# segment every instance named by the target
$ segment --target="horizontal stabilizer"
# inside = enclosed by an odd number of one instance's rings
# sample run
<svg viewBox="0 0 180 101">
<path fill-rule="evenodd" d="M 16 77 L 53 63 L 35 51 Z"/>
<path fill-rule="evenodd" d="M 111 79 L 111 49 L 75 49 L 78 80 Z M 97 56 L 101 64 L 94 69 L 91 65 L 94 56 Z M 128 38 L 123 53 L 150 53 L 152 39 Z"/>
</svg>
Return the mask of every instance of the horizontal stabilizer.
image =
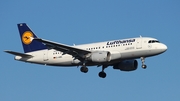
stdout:
<svg viewBox="0 0 180 101">
<path fill-rule="evenodd" d="M 6 50 L 4 52 L 14 55 L 24 57 L 34 57 L 32 55 L 21 53 L 12 51 Z"/>
</svg>

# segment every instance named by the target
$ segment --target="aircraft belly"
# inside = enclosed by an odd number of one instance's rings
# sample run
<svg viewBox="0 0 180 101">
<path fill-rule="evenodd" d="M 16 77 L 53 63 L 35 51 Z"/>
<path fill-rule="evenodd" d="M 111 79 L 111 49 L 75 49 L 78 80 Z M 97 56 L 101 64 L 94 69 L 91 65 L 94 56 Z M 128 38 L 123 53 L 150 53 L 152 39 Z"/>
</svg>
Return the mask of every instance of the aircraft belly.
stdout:
<svg viewBox="0 0 180 101">
<path fill-rule="evenodd" d="M 139 51 L 135 51 L 123 52 L 121 54 L 121 58 L 123 59 L 136 58 L 137 58 L 147 55 L 147 51 L 141 50 L 143 51 L 137 50 Z"/>
<path fill-rule="evenodd" d="M 145 49 L 147 50 L 142 50 L 127 52 L 122 52 L 121 55 L 121 59 L 125 59 L 134 58 L 147 57 L 148 57 L 160 54 L 157 50 L 153 50 Z"/>
<path fill-rule="evenodd" d="M 64 66 L 68 66 L 72 65 L 73 58 L 71 57 L 73 56 L 65 55 L 67 56 L 55 57 L 51 57 L 53 58 L 49 59 L 48 64 L 51 65 Z"/>
</svg>

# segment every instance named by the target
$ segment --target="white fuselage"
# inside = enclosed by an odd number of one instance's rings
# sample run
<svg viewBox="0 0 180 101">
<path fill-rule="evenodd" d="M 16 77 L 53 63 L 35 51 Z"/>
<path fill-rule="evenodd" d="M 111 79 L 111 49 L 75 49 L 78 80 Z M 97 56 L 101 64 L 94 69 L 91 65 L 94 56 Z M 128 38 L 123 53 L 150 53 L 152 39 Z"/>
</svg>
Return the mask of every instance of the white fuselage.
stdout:
<svg viewBox="0 0 180 101">
<path fill-rule="evenodd" d="M 95 51 L 107 51 L 111 53 L 112 57 L 116 57 L 116 59 L 112 60 L 104 64 L 110 64 L 114 62 L 123 60 L 140 58 L 141 57 L 147 57 L 157 55 L 163 53 L 165 50 L 166 52 L 167 47 L 165 44 L 161 43 L 156 39 L 147 37 L 140 37 L 138 38 L 132 38 L 128 39 L 116 40 L 104 42 L 100 42 L 96 43 L 86 44 L 74 46 L 73 47 L 90 51 L 94 52 Z M 23 58 L 19 56 L 16 56 L 15 59 L 18 60 L 33 63 L 48 65 L 59 66 L 76 66 L 80 65 L 80 60 L 76 59 L 71 55 L 65 54 L 63 52 L 55 50 L 56 49 L 44 49 L 46 50 L 41 50 L 28 53 L 26 54 L 29 54 L 33 56 L 34 57 L 28 58 Z M 87 65 L 98 65 L 98 63 L 89 62 Z"/>
</svg>

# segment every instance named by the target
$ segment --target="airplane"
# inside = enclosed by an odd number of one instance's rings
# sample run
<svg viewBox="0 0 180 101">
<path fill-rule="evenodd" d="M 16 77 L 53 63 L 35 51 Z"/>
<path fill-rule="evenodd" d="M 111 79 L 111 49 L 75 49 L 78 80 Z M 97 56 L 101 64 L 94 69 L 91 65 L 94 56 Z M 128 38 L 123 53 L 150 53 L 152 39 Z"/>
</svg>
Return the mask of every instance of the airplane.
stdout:
<svg viewBox="0 0 180 101">
<path fill-rule="evenodd" d="M 15 60 L 31 63 L 52 66 L 77 66 L 77 67 L 81 66 L 80 71 L 84 73 L 88 73 L 88 69 L 87 66 L 93 66 L 102 67 L 102 70 L 98 73 L 99 77 L 104 78 L 106 77 L 106 74 L 104 70 L 109 66 L 113 66 L 113 69 L 124 71 L 133 71 L 137 69 L 138 65 L 137 59 L 140 59 L 142 63 L 142 68 L 146 70 L 147 67 L 145 63 L 145 58 L 146 58 L 164 53 L 167 49 L 167 46 L 156 39 L 155 38 L 147 37 L 142 37 L 142 36 L 135 38 L 121 39 L 109 41 L 93 43 L 78 45 L 72 45 L 74 46 L 66 45 L 64 44 L 51 41 L 37 37 L 34 32 L 30 29 L 26 23 L 20 23 L 18 24 L 17 24 L 20 35 L 21 40 L 24 51 L 24 53 L 17 52 L 8 50 L 5 50 L 5 52 L 15 55 Z"/>
</svg>

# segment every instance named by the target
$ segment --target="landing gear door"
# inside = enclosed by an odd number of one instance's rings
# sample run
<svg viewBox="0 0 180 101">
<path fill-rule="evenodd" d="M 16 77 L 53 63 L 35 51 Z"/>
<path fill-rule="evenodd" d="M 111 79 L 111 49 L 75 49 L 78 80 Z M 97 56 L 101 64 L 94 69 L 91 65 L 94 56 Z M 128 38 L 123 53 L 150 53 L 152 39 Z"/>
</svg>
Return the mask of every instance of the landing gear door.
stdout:
<svg viewBox="0 0 180 101">
<path fill-rule="evenodd" d="M 142 38 L 138 38 L 137 40 L 136 38 L 136 49 L 141 49 L 142 47 Z"/>
<path fill-rule="evenodd" d="M 48 61 L 48 50 L 44 50 L 43 56 L 43 60 L 46 61 Z"/>
</svg>

